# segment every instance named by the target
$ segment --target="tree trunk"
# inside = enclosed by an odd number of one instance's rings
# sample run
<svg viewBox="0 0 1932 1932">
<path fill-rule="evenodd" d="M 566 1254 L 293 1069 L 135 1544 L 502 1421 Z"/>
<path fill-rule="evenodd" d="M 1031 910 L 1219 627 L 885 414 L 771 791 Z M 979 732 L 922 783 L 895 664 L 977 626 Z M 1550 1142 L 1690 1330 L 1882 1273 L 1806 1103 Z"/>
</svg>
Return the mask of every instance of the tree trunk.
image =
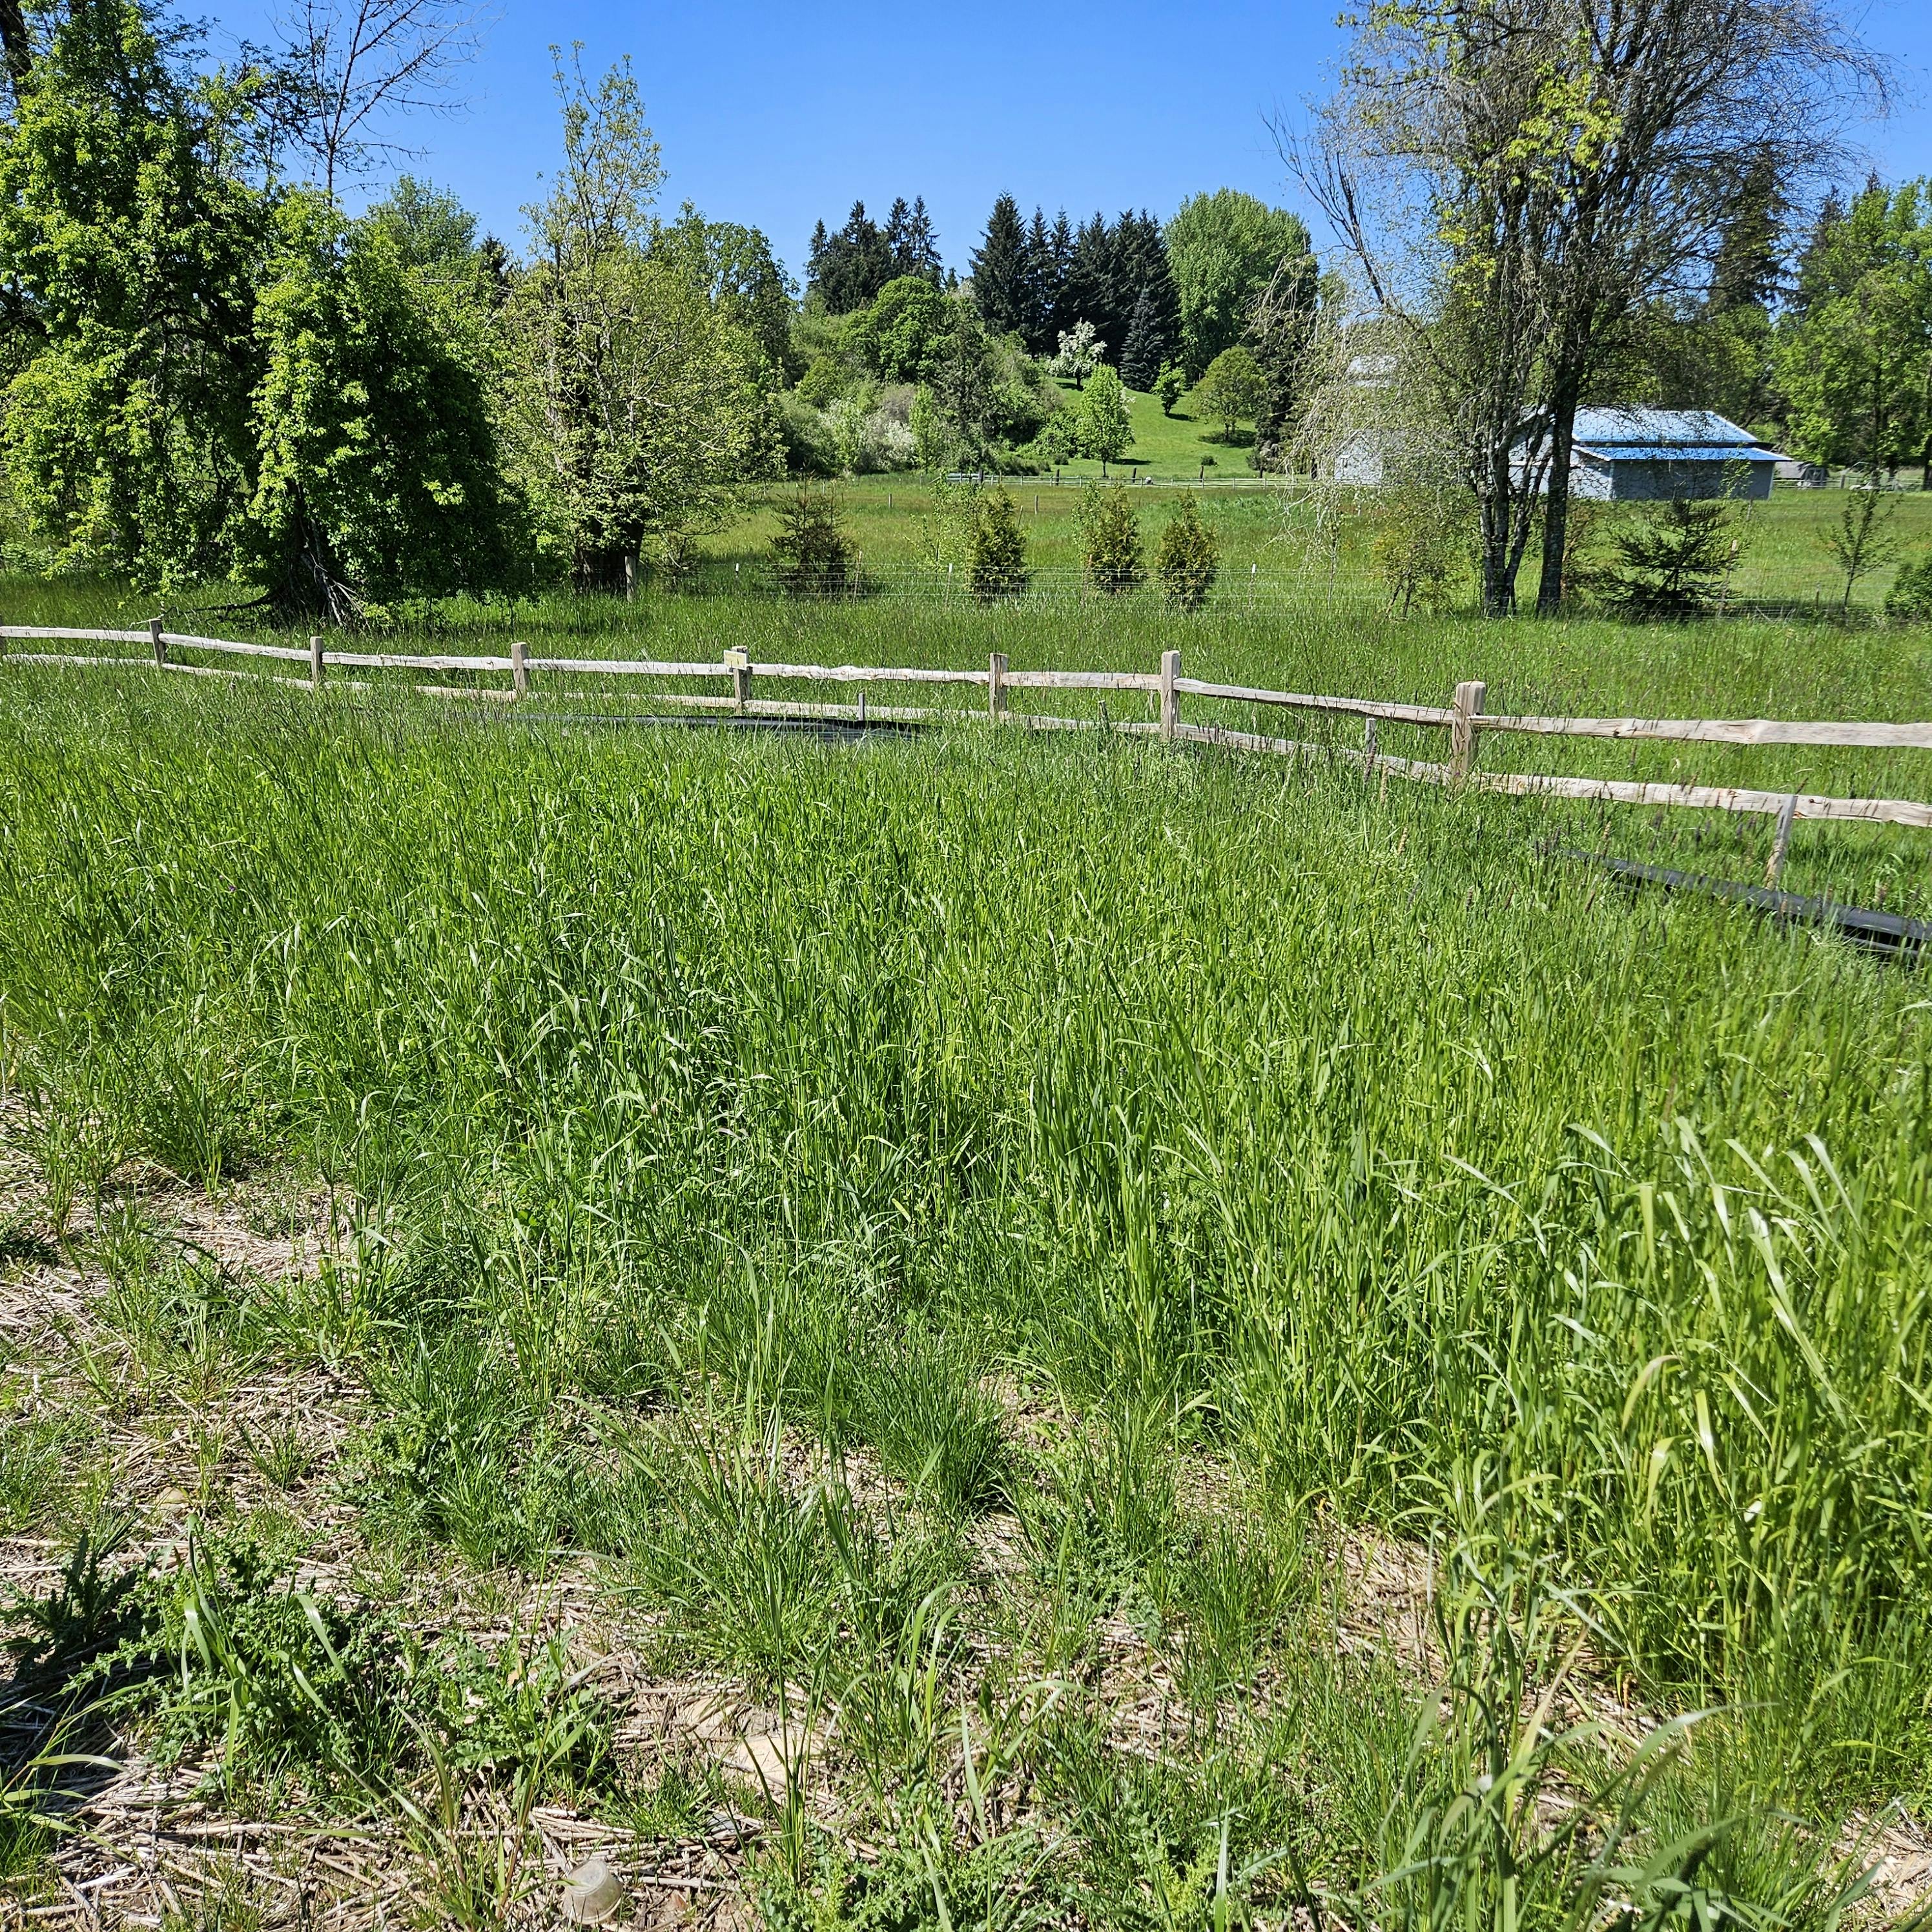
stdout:
<svg viewBox="0 0 1932 1932">
<path fill-rule="evenodd" d="M 1537 606 L 1539 616 L 1553 616 L 1560 614 L 1564 594 L 1564 584 L 1571 460 L 1576 401 L 1574 393 L 1558 398 L 1552 411 L 1551 454 L 1545 498 L 1541 566 Z"/>
</svg>

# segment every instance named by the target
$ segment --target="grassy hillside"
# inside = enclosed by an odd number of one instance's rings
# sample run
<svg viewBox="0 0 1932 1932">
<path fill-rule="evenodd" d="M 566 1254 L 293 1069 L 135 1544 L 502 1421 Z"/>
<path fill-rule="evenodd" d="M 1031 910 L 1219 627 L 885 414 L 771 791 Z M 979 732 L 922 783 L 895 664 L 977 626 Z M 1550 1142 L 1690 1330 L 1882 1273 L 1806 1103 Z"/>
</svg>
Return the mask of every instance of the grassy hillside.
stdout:
<svg viewBox="0 0 1932 1932">
<path fill-rule="evenodd" d="M 1924 1808 L 1932 1595 L 1925 1012 L 1917 980 L 1701 902 L 1622 898 L 1546 848 L 1563 814 L 1084 734 L 964 734 L 851 748 L 593 729 L 578 717 L 0 667 L 0 1024 L 10 1148 L 0 1274 L 11 1404 L 0 1426 L 8 1559 L 44 1601 L 26 1681 L 40 1713 L 118 1691 L 81 1738 L 97 1755 L 178 1765 L 173 1796 L 127 1804 L 69 1856 L 111 1910 L 158 1898 L 121 1838 L 242 1824 L 232 1909 L 278 1898 L 268 1852 L 307 1845 L 313 1909 L 369 1895 L 465 1924 L 555 1907 L 562 1870 L 601 1844 L 630 1898 L 742 1888 L 771 1924 L 1274 1923 L 1312 1898 L 1343 1922 L 1588 1923 L 1616 1892 L 1661 1918 L 1691 1876 L 1721 1911 L 1825 1926 L 1858 1890 L 1858 1816 Z M 81 1524 L 120 1540 L 80 1625 L 53 1572 Z M 21 1890 L 52 1886 L 18 1807 L 0 1837 Z"/>
</svg>

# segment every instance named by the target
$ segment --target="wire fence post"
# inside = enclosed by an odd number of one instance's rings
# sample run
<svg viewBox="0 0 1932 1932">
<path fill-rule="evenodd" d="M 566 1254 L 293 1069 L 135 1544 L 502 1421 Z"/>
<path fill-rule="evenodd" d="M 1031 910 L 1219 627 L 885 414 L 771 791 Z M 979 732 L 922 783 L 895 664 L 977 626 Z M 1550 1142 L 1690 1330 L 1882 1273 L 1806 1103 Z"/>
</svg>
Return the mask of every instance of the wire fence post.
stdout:
<svg viewBox="0 0 1932 1932">
<path fill-rule="evenodd" d="M 1007 699 L 1005 680 L 1008 664 L 1007 655 L 1001 652 L 990 653 L 988 700 L 989 722 L 998 724 L 1006 722 Z"/>
<path fill-rule="evenodd" d="M 1171 650 L 1162 653 L 1160 674 L 1160 734 L 1165 740 L 1174 738 L 1179 722 L 1179 702 L 1176 684 L 1180 672 L 1180 652 Z"/>
<path fill-rule="evenodd" d="M 319 692 L 323 686 L 325 672 L 322 636 L 311 635 L 309 640 L 310 685 L 312 692 Z"/>
<path fill-rule="evenodd" d="M 527 697 L 530 687 L 526 658 L 528 646 L 524 640 L 512 640 L 511 649 L 514 697 L 518 700 Z"/>
<path fill-rule="evenodd" d="M 1478 728 L 1478 722 L 1484 708 L 1486 688 L 1485 682 L 1478 680 L 1460 682 L 1455 688 L 1452 706 L 1454 717 L 1451 728 L 1451 777 L 1459 783 L 1467 777 L 1474 764 Z"/>
<path fill-rule="evenodd" d="M 157 616 L 149 620 L 148 630 L 157 667 L 165 668 L 167 662 L 162 616 Z"/>
</svg>

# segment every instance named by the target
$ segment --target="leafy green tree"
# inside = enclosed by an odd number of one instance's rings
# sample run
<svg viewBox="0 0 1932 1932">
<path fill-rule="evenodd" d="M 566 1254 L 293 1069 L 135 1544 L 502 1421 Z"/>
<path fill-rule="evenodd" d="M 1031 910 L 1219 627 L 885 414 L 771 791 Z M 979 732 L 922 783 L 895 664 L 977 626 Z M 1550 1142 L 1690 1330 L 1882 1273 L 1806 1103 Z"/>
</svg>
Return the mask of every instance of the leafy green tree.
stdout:
<svg viewBox="0 0 1932 1932">
<path fill-rule="evenodd" d="M 1113 369 L 1102 364 L 1090 379 L 1081 406 L 1081 440 L 1085 454 L 1106 464 L 1118 460 L 1131 446 L 1134 436 L 1122 381 Z"/>
<path fill-rule="evenodd" d="M 1154 384 L 1153 392 L 1160 404 L 1164 416 L 1171 417 L 1186 386 L 1184 374 L 1177 364 L 1168 363 L 1162 367 Z"/>
<path fill-rule="evenodd" d="M 1004 488 L 978 492 L 968 535 L 969 580 L 974 599 L 982 605 L 1023 596 L 1030 578 L 1026 564 L 1026 543 L 1013 500 Z"/>
<path fill-rule="evenodd" d="M 485 374 L 488 362 L 479 327 L 464 330 L 452 310 L 431 307 L 382 227 L 364 224 L 345 232 L 331 204 L 303 195 L 284 204 L 280 272 L 260 292 L 256 327 L 264 365 L 254 401 L 260 468 L 236 560 L 284 607 L 344 623 L 405 597 L 484 590 L 512 580 L 520 553 L 518 520 L 504 489 Z"/>
<path fill-rule="evenodd" d="M 1793 452 L 1816 463 L 1887 475 L 1908 461 L 1920 464 L 1923 486 L 1932 489 L 1932 179 L 1888 190 L 1874 182 L 1844 212 L 1828 215 L 1805 252 L 1796 302 L 1779 332 L 1777 376 L 1789 412 L 1786 435 Z"/>
<path fill-rule="evenodd" d="M 989 451 L 998 401 L 996 358 L 974 303 L 961 295 L 946 298 L 948 319 L 931 363 L 931 386 L 950 441 L 969 465 L 982 464 Z"/>
<path fill-rule="evenodd" d="M 687 202 L 676 222 L 656 232 L 650 243 L 651 253 L 673 260 L 706 292 L 713 308 L 722 317 L 747 332 L 757 343 L 770 370 L 777 375 L 796 373 L 789 368 L 796 289 L 777 261 L 768 239 L 759 229 L 735 223 L 707 221 Z"/>
<path fill-rule="evenodd" d="M 908 424 L 914 439 L 916 462 L 920 468 L 928 472 L 938 472 L 945 467 L 947 444 L 946 425 L 933 390 L 928 384 L 919 386 L 909 410 Z"/>
<path fill-rule="evenodd" d="M 1192 496 L 1184 498 L 1163 529 L 1156 552 L 1154 572 L 1168 602 L 1186 610 L 1196 611 L 1204 606 L 1218 574 L 1219 544 L 1213 531 L 1202 518 Z"/>
<path fill-rule="evenodd" d="M 1221 352 L 1210 364 L 1192 392 L 1197 413 L 1221 424 L 1223 441 L 1233 441 L 1240 422 L 1252 420 L 1266 401 L 1266 386 L 1262 372 L 1250 350 L 1238 343 Z"/>
<path fill-rule="evenodd" d="M 30 528 L 60 561 L 106 562 L 162 589 L 226 572 L 256 479 L 253 395 L 261 368 L 253 326 L 256 289 L 275 241 L 274 199 L 246 176 L 252 112 L 247 89 L 196 77 L 136 0 L 73 0 L 20 96 L 14 124 L 0 146 L 0 282 L 19 291 L 18 365 L 7 394 L 3 440 L 13 498 Z"/>
<path fill-rule="evenodd" d="M 656 251 L 650 212 L 662 170 L 628 64 L 612 69 L 593 92 L 579 74 L 556 76 L 564 120 L 564 160 L 549 199 L 530 212 L 536 253 L 505 310 L 511 367 L 508 408 L 519 476 L 537 512 L 545 552 L 566 562 L 580 586 L 634 588 L 647 551 L 672 569 L 683 566 L 693 537 L 726 519 L 750 480 L 776 466 L 778 427 L 770 371 L 754 337 L 722 310 L 678 250 Z"/>
<path fill-rule="evenodd" d="M 868 308 L 856 312 L 848 322 L 845 343 L 849 352 L 874 374 L 887 382 L 921 381 L 928 375 L 946 338 L 952 320 L 947 298 L 925 277 L 902 277 L 888 283 Z"/>
<path fill-rule="evenodd" d="M 1136 511 L 1126 488 L 1101 484 L 1084 488 L 1078 514 L 1086 578 L 1091 586 L 1106 595 L 1118 596 L 1136 588 L 1144 580 L 1145 572 L 1142 540 Z"/>
<path fill-rule="evenodd" d="M 1236 190 L 1222 189 L 1184 201 L 1166 228 L 1165 239 L 1178 302 L 1182 358 L 1190 380 L 1198 381 L 1216 356 L 1240 340 L 1260 299 L 1284 261 L 1312 260 L 1309 230 L 1298 217 Z"/>
</svg>

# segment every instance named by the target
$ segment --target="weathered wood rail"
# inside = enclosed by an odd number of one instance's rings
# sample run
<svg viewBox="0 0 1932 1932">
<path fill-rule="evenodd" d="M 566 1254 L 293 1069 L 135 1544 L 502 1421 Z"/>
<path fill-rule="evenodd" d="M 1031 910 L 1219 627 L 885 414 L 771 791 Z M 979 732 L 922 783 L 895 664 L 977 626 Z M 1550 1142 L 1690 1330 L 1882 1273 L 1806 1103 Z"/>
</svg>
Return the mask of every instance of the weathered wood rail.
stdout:
<svg viewBox="0 0 1932 1932">
<path fill-rule="evenodd" d="M 1428 782 L 1514 794 L 1770 815 L 1779 823 L 1767 884 L 1775 885 L 1794 819 L 1856 821 L 1932 829 L 1932 803 L 1666 782 L 1480 770 L 1476 756 L 1481 736 L 1496 733 L 1638 741 L 1874 749 L 1932 749 L 1932 722 L 1535 716 L 1486 713 L 1484 683 L 1460 682 L 1448 707 L 1267 688 L 1184 677 L 1179 651 L 1163 652 L 1157 672 L 1013 670 L 1004 654 L 992 654 L 986 670 L 754 662 L 740 650 L 714 662 L 533 656 L 524 641 L 512 642 L 508 656 L 398 653 L 328 649 L 318 635 L 304 649 L 167 632 L 157 620 L 142 631 L 0 626 L 0 653 L 22 663 L 122 666 L 143 659 L 11 652 L 16 640 L 146 645 L 155 668 L 201 675 L 249 675 L 183 662 L 182 652 L 266 659 L 305 665 L 312 688 L 322 689 L 331 670 L 508 674 L 510 688 L 418 686 L 438 694 L 524 699 L 536 674 L 728 682 L 729 694 L 653 693 L 656 701 L 763 716 L 866 716 L 864 686 L 877 684 L 984 688 L 990 719 L 1045 729 L 1078 728 L 1082 721 L 1011 711 L 1009 694 L 1030 689 L 1142 693 L 1155 700 L 1156 719 L 1114 722 L 1116 730 L 1272 754 L 1340 756 L 1366 770 Z M 1192 698 L 1362 718 L 1365 736 L 1360 751 L 1182 721 L 1181 700 Z M 1378 726 L 1384 722 L 1448 731 L 1449 758 L 1441 763 L 1385 755 L 1378 749 Z M 857 706 L 752 698 L 757 681 L 860 686 Z M 951 715 L 921 706 L 876 709 L 878 718 L 916 721 Z"/>
</svg>

